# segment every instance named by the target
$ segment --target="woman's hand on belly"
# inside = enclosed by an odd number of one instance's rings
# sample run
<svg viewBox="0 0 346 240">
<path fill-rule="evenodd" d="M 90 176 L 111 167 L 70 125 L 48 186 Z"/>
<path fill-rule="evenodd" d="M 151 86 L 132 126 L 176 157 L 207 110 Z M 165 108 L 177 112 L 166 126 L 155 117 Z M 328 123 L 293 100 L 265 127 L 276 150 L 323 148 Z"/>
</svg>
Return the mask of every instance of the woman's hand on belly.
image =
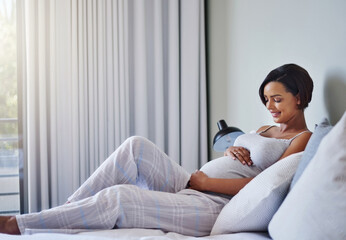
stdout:
<svg viewBox="0 0 346 240">
<path fill-rule="evenodd" d="M 232 146 L 231 146 L 224 152 L 224 156 L 229 156 L 233 158 L 234 160 L 238 159 L 243 165 L 246 165 L 251 166 L 253 163 L 250 156 L 250 152 L 246 149 L 244 147 Z"/>
<path fill-rule="evenodd" d="M 191 174 L 191 176 L 189 182 L 190 188 L 195 189 L 193 190 L 204 191 L 206 190 L 206 184 L 209 177 L 203 172 L 198 170 L 196 170 L 196 172 Z"/>
</svg>

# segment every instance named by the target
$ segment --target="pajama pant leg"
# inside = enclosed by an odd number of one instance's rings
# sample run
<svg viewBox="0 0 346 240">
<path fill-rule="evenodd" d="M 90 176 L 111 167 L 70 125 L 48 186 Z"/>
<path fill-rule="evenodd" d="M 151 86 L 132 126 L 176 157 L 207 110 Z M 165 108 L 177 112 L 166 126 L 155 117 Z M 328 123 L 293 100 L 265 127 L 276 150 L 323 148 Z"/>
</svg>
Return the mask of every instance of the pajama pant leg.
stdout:
<svg viewBox="0 0 346 240">
<path fill-rule="evenodd" d="M 17 216 L 17 220 L 21 233 L 26 228 L 42 228 L 55 229 L 59 228 L 86 229 L 110 229 L 114 227 L 123 228 L 142 228 L 161 229 L 164 231 L 171 231 L 186 235 L 197 236 L 209 235 L 213 225 L 219 213 L 228 200 L 222 197 L 205 194 L 194 190 L 186 189 L 176 193 L 171 193 L 146 190 L 133 185 L 124 184 L 110 187 L 102 190 L 93 196 L 38 213 Z"/>
<path fill-rule="evenodd" d="M 119 184 L 131 184 L 152 190 L 171 192 L 175 192 L 179 191 L 185 187 L 191 175 L 178 164 L 172 160 L 162 151 L 158 147 L 145 138 L 136 136 L 129 138 L 107 159 L 100 166 L 81 186 L 73 195 L 68 198 L 69 202 L 77 201 L 95 194 L 105 188 Z"/>
<path fill-rule="evenodd" d="M 119 186 L 114 186 L 120 184 L 130 184 L 153 190 L 175 193 L 185 188 L 187 182 L 190 176 L 182 167 L 172 160 L 156 146 L 145 138 L 139 137 L 131 137 L 124 142 L 92 175 L 69 199 L 70 204 L 65 205 L 37 213 L 22 215 L 17 217 L 19 227 L 22 233 L 25 228 L 67 228 L 71 229 L 78 228 L 113 228 L 118 215 L 108 215 L 119 207 L 108 204 L 104 206 L 99 203 L 115 200 L 109 192 L 109 187 L 115 191 Z M 90 211 L 95 211 L 90 216 Z M 108 209 L 113 206 L 115 209 Z"/>
</svg>

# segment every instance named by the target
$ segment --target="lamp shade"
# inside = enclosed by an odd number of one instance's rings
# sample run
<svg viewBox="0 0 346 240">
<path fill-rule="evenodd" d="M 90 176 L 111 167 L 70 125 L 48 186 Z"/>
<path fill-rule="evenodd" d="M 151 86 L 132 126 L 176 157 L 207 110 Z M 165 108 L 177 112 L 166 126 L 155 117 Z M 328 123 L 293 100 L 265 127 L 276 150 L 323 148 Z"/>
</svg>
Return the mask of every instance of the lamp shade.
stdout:
<svg viewBox="0 0 346 240">
<path fill-rule="evenodd" d="M 228 126 L 225 120 L 221 120 L 217 123 L 219 130 L 220 131 L 214 136 L 213 145 L 213 149 L 218 152 L 224 152 L 228 147 L 233 146 L 235 139 L 239 136 L 245 133 L 238 128 Z"/>
</svg>

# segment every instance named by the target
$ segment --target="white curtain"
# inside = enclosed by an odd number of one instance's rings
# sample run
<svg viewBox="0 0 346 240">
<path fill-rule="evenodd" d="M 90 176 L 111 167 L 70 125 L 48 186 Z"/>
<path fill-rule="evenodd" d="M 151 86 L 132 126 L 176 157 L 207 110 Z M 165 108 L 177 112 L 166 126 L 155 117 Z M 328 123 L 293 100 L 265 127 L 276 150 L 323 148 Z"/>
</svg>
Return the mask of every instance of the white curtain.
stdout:
<svg viewBox="0 0 346 240">
<path fill-rule="evenodd" d="M 67 197 L 128 137 L 134 135 L 145 136 L 154 142 L 176 161 L 191 172 L 198 168 L 207 161 L 207 131 L 204 8 L 204 1 L 200 0 L 180 1 L 174 0 L 18 0 L 20 14 L 19 23 L 23 33 L 20 44 L 20 76 L 23 80 L 25 161 L 24 172 L 28 200 L 25 211 L 31 212 L 52 207 L 65 202 Z"/>
</svg>

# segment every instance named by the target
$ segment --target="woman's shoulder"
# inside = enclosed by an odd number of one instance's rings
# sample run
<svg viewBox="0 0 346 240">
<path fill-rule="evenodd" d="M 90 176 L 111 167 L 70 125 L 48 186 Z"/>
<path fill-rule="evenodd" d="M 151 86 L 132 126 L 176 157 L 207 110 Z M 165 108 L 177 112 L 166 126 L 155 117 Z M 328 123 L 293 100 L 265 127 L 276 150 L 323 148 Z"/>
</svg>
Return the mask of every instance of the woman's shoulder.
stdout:
<svg viewBox="0 0 346 240">
<path fill-rule="evenodd" d="M 272 125 L 265 125 L 261 127 L 256 131 L 256 133 L 260 133 L 265 131 L 274 126 Z"/>
<path fill-rule="evenodd" d="M 312 135 L 312 132 L 308 130 L 303 131 L 299 132 L 289 140 L 293 141 L 303 143 L 305 142 L 305 146 L 306 145 Z"/>
</svg>

